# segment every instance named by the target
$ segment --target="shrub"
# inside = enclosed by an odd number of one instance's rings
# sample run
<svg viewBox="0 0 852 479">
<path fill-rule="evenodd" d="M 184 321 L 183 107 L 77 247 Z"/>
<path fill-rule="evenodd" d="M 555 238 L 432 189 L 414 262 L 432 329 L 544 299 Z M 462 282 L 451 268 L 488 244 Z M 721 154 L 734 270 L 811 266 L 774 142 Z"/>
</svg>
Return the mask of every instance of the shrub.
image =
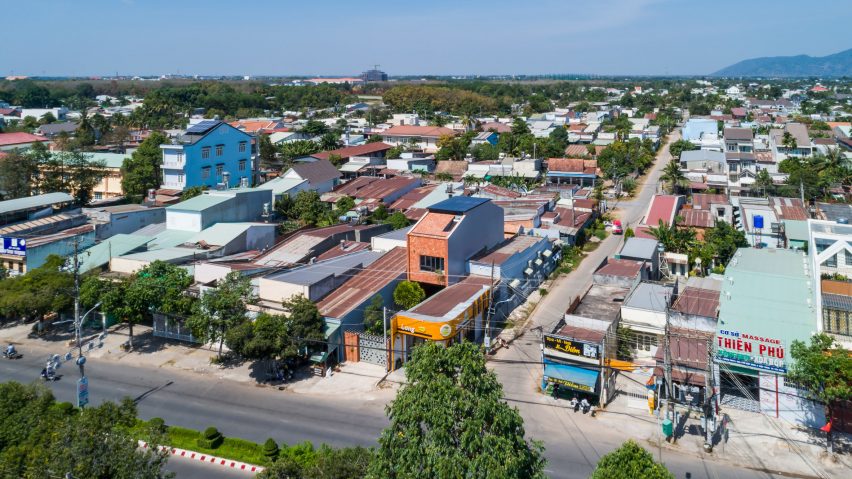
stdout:
<svg viewBox="0 0 852 479">
<path fill-rule="evenodd" d="M 208 427 L 204 432 L 202 437 L 197 440 L 199 446 L 204 448 L 213 449 L 217 448 L 221 445 L 224 438 L 220 432 L 214 427 Z"/>
<path fill-rule="evenodd" d="M 149 426 L 152 430 L 160 433 L 164 433 L 166 431 L 166 427 L 165 423 L 163 419 L 158 417 L 154 417 L 148 421 Z"/>
<path fill-rule="evenodd" d="M 54 405 L 54 406 L 59 413 L 64 416 L 71 415 L 74 411 L 74 407 L 72 403 L 68 402 L 61 402 Z"/>
<path fill-rule="evenodd" d="M 543 296 L 547 295 L 548 292 L 547 289 L 543 288 L 539 288 L 539 293 L 542 297 Z"/>
<path fill-rule="evenodd" d="M 275 440 L 269 437 L 264 444 L 263 449 L 263 454 L 270 462 L 274 462 L 278 458 L 280 450 Z"/>
</svg>

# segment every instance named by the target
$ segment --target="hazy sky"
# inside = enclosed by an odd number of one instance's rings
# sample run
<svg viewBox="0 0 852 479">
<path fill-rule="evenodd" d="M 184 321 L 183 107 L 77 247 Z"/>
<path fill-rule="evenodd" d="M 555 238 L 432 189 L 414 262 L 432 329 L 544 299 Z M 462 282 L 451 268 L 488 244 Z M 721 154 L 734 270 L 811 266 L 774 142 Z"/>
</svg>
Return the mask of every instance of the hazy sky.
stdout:
<svg viewBox="0 0 852 479">
<path fill-rule="evenodd" d="M 376 63 L 389 74 L 527 74 L 560 73 L 623 74 L 706 74 L 749 57 L 804 54 L 820 56 L 852 48 L 852 5 L 849 0 L 824 0 L 807 2 L 786 0 L 271 0 L 0 0 L 0 17 L 4 18 L 0 44 L 0 74 L 38 75 L 193 74 L 352 75 Z"/>
</svg>

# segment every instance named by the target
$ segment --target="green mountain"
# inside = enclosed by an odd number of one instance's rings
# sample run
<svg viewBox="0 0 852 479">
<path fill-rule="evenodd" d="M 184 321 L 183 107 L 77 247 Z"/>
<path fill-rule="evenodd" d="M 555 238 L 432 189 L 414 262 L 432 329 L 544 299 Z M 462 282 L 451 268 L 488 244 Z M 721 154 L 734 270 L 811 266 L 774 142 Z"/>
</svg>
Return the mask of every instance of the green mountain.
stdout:
<svg viewBox="0 0 852 479">
<path fill-rule="evenodd" d="M 714 76 L 741 77 L 808 77 L 812 76 L 825 77 L 833 77 L 852 76 L 852 49 L 822 57 L 814 57 L 806 55 L 769 57 L 748 59 L 722 69 L 712 74 Z"/>
</svg>

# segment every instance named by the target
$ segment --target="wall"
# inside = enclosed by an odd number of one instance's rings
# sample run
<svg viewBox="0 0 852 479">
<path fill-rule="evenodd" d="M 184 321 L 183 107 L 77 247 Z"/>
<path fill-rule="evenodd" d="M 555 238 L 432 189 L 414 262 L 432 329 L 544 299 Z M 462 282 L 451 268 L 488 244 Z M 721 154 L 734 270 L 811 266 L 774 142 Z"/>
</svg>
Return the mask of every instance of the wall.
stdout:
<svg viewBox="0 0 852 479">
<path fill-rule="evenodd" d="M 42 245 L 27 248 L 26 255 L 26 264 L 27 272 L 43 265 L 49 255 L 53 254 L 65 257 L 73 255 L 75 241 L 79 240 L 79 250 L 81 251 L 94 245 L 95 243 L 95 232 L 94 230 Z"/>
<path fill-rule="evenodd" d="M 187 211 L 167 210 L 166 217 L 166 225 L 167 229 L 174 230 L 190 231 L 199 232 L 203 229 L 202 224 L 202 213 L 198 211 Z"/>
<path fill-rule="evenodd" d="M 190 145 L 184 145 L 186 187 L 199 186 L 205 185 L 211 188 L 215 188 L 217 184 L 223 181 L 222 177 L 216 175 L 216 164 L 223 164 L 223 171 L 230 172 L 228 187 L 239 186 L 241 176 L 252 180 L 251 136 L 226 124 L 222 124 L 194 144 Z M 202 151 L 203 147 L 210 147 L 211 152 L 208 159 L 202 159 Z M 202 168 L 210 166 L 210 176 L 206 179 L 202 178 Z M 216 156 L 216 145 L 224 145 L 222 156 Z M 246 169 L 241 172 L 238 168 L 240 160 L 246 160 Z M 246 152 L 239 152 L 239 144 L 242 140 L 246 142 Z"/>
<path fill-rule="evenodd" d="M 130 234 L 148 225 L 166 221 L 166 208 L 150 208 L 124 212 L 118 212 L 114 213 L 107 211 L 100 211 L 94 208 L 87 209 L 83 208 L 83 213 L 90 218 L 106 222 L 102 224 L 96 224 L 96 235 L 98 240 L 103 240 L 118 234 Z"/>
<path fill-rule="evenodd" d="M 459 275 L 466 275 L 468 260 L 479 252 L 493 248 L 504 240 L 503 233 L 503 209 L 491 202 L 486 202 L 467 212 L 461 222 L 451 234 L 448 241 L 449 257 L 447 264 L 447 271 L 450 275 L 448 283 L 451 284 L 460 280 Z"/>
<path fill-rule="evenodd" d="M 408 239 L 408 280 L 437 285 L 445 285 L 458 280 L 458 277 L 454 278 L 447 278 L 448 271 L 444 271 L 443 275 L 433 272 L 420 272 L 420 256 L 423 255 L 444 258 L 445 268 L 449 265 L 448 243 L 447 238 L 431 237 L 409 234 Z M 461 273 L 456 272 L 451 274 L 464 274 L 463 269 Z"/>
<path fill-rule="evenodd" d="M 386 339 L 380 336 L 376 336 L 363 333 L 359 333 L 358 347 L 359 349 L 359 360 L 361 361 L 386 367 L 388 358 L 389 338 Z"/>
<path fill-rule="evenodd" d="M 301 294 L 308 298 L 310 293 L 308 286 L 282 282 L 260 277 L 258 281 L 258 295 L 260 299 L 276 303 L 279 303 L 290 298 L 295 295 Z"/>
</svg>

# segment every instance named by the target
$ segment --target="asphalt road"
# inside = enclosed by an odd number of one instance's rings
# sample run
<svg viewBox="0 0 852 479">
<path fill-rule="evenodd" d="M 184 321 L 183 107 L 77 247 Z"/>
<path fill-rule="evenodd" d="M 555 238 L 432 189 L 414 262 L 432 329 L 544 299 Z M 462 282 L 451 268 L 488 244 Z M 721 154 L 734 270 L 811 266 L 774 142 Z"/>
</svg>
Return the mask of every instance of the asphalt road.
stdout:
<svg viewBox="0 0 852 479">
<path fill-rule="evenodd" d="M 166 469 L 176 474 L 176 478 L 181 479 L 206 479 L 210 478 L 225 479 L 245 479 L 253 477 L 254 474 L 228 468 L 198 461 L 179 457 L 171 457 L 168 462 Z"/>
</svg>

